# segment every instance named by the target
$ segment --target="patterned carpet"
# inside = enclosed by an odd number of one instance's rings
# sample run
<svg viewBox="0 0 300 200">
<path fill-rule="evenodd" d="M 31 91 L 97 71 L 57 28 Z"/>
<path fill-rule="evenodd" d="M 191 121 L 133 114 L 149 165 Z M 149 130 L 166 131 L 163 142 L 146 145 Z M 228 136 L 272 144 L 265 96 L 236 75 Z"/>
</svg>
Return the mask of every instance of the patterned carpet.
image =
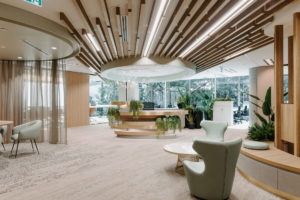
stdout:
<svg viewBox="0 0 300 200">
<path fill-rule="evenodd" d="M 68 129 L 68 145 L 38 144 L 41 154 L 33 153 L 30 143 L 21 143 L 19 149 L 20 153 L 16 159 L 9 157 L 9 151 L 4 152 L 0 152 L 0 199 L 19 200 L 52 200 L 65 199 L 106 200 L 182 200 L 195 199 L 189 192 L 185 177 L 174 172 L 177 157 L 161 150 L 165 144 L 185 141 L 190 142 L 195 137 L 204 137 L 204 130 L 193 130 L 185 129 L 174 139 L 141 139 L 119 138 L 114 135 L 112 130 L 105 125 L 96 125 L 85 127 L 80 127 Z M 254 200 L 275 200 L 279 198 L 251 184 L 237 172 L 235 178 L 232 193 L 230 199 Z M 246 130 L 229 129 L 226 133 L 226 140 L 246 135 Z M 6 148 L 10 150 L 11 146 L 9 143 Z"/>
</svg>

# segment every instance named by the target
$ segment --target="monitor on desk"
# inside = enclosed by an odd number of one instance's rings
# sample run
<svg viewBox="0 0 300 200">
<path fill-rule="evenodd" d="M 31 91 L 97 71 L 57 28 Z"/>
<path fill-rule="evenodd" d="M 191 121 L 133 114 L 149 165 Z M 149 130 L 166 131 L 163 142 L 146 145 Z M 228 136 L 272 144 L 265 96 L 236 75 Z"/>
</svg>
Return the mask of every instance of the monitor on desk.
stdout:
<svg viewBox="0 0 300 200">
<path fill-rule="evenodd" d="M 143 102 L 144 107 L 143 110 L 154 110 L 154 103 L 152 102 Z"/>
</svg>

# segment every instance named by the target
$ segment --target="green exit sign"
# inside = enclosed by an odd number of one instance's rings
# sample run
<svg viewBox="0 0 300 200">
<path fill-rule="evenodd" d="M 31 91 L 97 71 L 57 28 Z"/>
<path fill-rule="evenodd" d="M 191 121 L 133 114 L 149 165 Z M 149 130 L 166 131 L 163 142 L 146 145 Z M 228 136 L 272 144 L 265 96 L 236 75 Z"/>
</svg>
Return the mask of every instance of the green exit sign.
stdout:
<svg viewBox="0 0 300 200">
<path fill-rule="evenodd" d="M 42 7 L 42 0 L 23 0 L 29 3 L 33 4 L 37 6 Z"/>
</svg>

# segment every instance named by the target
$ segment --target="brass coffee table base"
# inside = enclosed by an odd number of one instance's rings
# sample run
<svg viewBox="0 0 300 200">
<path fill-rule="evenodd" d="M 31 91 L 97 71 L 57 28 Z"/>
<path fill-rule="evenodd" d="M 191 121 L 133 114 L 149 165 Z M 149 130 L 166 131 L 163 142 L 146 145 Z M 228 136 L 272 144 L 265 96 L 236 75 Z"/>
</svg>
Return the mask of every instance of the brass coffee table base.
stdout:
<svg viewBox="0 0 300 200">
<path fill-rule="evenodd" d="M 186 160 L 197 162 L 199 162 L 199 156 L 197 155 L 186 155 L 178 154 L 178 158 L 177 163 L 175 168 L 175 172 L 181 174 L 181 175 L 185 175 L 183 165 L 183 161 Z"/>
</svg>

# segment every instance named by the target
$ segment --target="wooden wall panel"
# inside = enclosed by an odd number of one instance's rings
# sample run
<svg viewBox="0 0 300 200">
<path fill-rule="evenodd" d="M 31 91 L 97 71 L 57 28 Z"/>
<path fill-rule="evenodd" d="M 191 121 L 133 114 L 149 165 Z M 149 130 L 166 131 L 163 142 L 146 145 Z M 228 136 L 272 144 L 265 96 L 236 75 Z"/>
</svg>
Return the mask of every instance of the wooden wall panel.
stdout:
<svg viewBox="0 0 300 200">
<path fill-rule="evenodd" d="M 294 113 L 294 105 L 292 104 L 281 104 L 281 125 L 281 139 L 288 142 L 293 143 L 294 143 L 294 126 L 295 122 Z"/>
<path fill-rule="evenodd" d="M 89 125 L 89 76 L 90 75 L 81 73 L 73 72 L 66 72 L 66 78 L 67 100 L 67 127 L 84 126 Z"/>
<path fill-rule="evenodd" d="M 300 71 L 300 55 L 299 57 L 300 51 L 300 13 L 295 13 L 294 16 L 294 37 L 293 39 L 294 59 L 294 107 L 295 111 L 294 115 L 295 121 L 295 125 L 294 123 L 295 133 L 294 154 L 299 157 L 300 157 L 300 122 L 299 124 L 300 116 L 300 75 L 299 77 Z"/>
<path fill-rule="evenodd" d="M 274 51 L 275 71 L 275 90 L 276 94 L 275 103 L 275 117 L 276 115 L 275 124 L 275 146 L 278 148 L 283 150 L 283 144 L 281 136 L 281 104 L 283 104 L 283 52 L 283 25 L 276 25 L 274 31 Z"/>
</svg>

